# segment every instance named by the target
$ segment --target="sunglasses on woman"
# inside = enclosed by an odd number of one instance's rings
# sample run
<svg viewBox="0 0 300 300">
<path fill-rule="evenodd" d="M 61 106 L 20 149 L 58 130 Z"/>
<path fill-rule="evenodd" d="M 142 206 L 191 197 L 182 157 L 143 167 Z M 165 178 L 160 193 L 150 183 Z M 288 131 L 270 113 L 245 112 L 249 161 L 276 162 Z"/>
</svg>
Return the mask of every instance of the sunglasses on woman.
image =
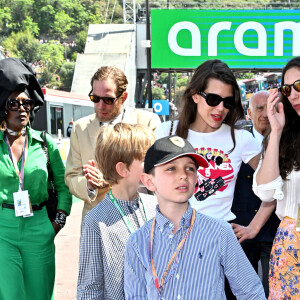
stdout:
<svg viewBox="0 0 300 300">
<path fill-rule="evenodd" d="M 291 92 L 291 87 L 292 87 L 296 90 L 294 91 L 300 92 L 300 79 L 296 80 L 293 84 L 285 84 L 280 87 L 279 90 L 283 96 L 288 97 L 290 96 Z"/>
<path fill-rule="evenodd" d="M 235 99 L 233 96 L 224 98 L 216 94 L 212 93 L 206 93 L 202 91 L 197 93 L 202 96 L 206 101 L 206 102 L 209 106 L 214 107 L 218 105 L 223 101 L 224 107 L 230 110 L 234 109 L 235 107 Z"/>
<path fill-rule="evenodd" d="M 30 112 L 34 107 L 34 101 L 31 99 L 27 99 L 22 101 L 22 103 L 16 98 L 10 98 L 7 102 L 7 109 L 11 111 L 18 111 L 22 105 L 26 112 Z"/>
<path fill-rule="evenodd" d="M 116 97 L 104 97 L 91 94 L 93 92 L 91 91 L 88 96 L 89 96 L 90 100 L 94 103 L 99 103 L 101 99 L 102 99 L 105 104 L 109 105 L 113 105 L 116 101 L 123 93 L 120 94 Z"/>
</svg>

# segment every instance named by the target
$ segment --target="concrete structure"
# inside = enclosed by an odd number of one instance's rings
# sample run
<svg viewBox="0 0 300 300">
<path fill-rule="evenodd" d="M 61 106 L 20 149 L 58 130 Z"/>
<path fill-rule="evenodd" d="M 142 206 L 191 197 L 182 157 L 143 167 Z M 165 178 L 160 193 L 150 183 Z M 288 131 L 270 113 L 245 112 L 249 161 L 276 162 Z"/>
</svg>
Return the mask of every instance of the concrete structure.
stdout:
<svg viewBox="0 0 300 300">
<path fill-rule="evenodd" d="M 85 50 L 84 54 L 78 54 L 72 85 L 71 91 L 75 93 L 87 95 L 91 90 L 90 79 L 99 67 L 109 65 L 114 65 L 123 70 L 127 77 L 129 82 L 128 91 L 129 96 L 128 97 L 127 105 L 134 106 L 134 98 L 136 78 L 136 25 L 130 24 L 92 24 L 89 27 Z"/>
</svg>

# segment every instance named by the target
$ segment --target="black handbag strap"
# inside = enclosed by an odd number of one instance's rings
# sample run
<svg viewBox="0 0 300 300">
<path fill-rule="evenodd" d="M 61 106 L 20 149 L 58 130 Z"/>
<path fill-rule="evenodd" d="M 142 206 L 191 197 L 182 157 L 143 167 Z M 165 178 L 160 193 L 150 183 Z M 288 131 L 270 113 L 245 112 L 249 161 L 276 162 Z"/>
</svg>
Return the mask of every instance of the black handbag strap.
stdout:
<svg viewBox="0 0 300 300">
<path fill-rule="evenodd" d="M 169 133 L 169 136 L 173 135 L 173 130 L 174 122 L 172 119 Z"/>
<path fill-rule="evenodd" d="M 46 131 L 42 131 L 41 136 L 43 141 L 42 143 L 42 147 L 44 152 L 46 156 L 47 162 L 48 175 L 48 179 L 53 185 L 53 175 L 50 162 L 48 151 L 48 146 L 46 136 Z"/>
</svg>

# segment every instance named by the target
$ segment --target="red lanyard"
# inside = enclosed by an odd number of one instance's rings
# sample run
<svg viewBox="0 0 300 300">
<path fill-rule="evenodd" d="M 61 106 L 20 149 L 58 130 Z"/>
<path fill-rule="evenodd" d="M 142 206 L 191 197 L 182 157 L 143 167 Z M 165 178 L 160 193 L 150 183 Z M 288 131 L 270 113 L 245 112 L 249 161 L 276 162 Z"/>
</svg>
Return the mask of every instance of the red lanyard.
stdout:
<svg viewBox="0 0 300 300">
<path fill-rule="evenodd" d="M 157 289 L 160 295 L 163 288 L 164 284 L 171 267 L 173 264 L 175 259 L 179 254 L 187 238 L 193 227 L 196 213 L 195 214 L 195 209 L 193 209 L 193 215 L 192 215 L 190 227 L 188 231 L 184 237 L 178 245 L 169 262 L 164 273 L 162 280 L 161 285 L 159 285 L 158 277 L 156 271 L 153 259 L 153 247 L 154 233 L 155 223 L 156 217 L 154 217 L 152 224 L 151 232 L 150 249 L 150 256 L 152 268 L 152 273 L 155 284 Z"/>
</svg>

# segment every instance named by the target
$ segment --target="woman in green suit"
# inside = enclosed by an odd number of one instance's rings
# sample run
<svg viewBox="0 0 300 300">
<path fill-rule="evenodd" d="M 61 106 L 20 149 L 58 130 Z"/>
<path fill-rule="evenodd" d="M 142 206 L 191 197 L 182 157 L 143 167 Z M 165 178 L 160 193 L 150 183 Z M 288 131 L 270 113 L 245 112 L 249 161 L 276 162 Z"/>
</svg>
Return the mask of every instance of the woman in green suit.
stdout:
<svg viewBox="0 0 300 300">
<path fill-rule="evenodd" d="M 9 58 L 0 61 L 0 120 L 1 127 L 0 136 L 0 264 L 0 300 L 16 300 L 51 299 L 54 284 L 55 270 L 55 254 L 54 237 L 64 225 L 71 208 L 72 199 L 64 182 L 64 167 L 58 150 L 52 138 L 47 135 L 48 154 L 53 175 L 55 189 L 58 195 L 58 203 L 57 210 L 54 220 L 50 221 L 47 213 L 46 204 L 48 200 L 48 179 L 47 158 L 42 147 L 43 143 L 40 132 L 32 129 L 29 125 L 29 120 L 43 103 L 43 94 L 33 71 L 30 66 L 15 58 Z"/>
</svg>

